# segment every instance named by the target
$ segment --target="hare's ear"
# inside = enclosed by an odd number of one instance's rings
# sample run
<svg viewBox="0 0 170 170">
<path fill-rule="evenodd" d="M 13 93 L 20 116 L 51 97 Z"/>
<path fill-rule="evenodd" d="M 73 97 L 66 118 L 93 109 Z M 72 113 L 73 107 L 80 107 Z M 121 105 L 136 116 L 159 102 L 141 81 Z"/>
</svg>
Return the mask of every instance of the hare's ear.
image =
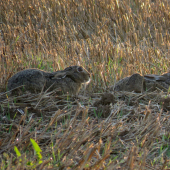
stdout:
<svg viewBox="0 0 170 170">
<path fill-rule="evenodd" d="M 162 81 L 166 80 L 166 77 L 162 75 L 162 76 L 151 74 L 150 75 L 146 75 L 143 77 L 150 79 L 151 80 Z"/>
<path fill-rule="evenodd" d="M 166 79 L 166 77 L 164 76 L 157 76 L 156 75 L 155 80 L 160 81 L 165 81 Z"/>
<path fill-rule="evenodd" d="M 56 73 L 52 79 L 61 79 L 66 77 L 66 73 L 64 72 L 59 72 L 61 73 Z"/>
<path fill-rule="evenodd" d="M 159 75 L 149 74 L 148 75 L 144 75 L 144 79 L 145 78 L 149 80 L 156 80 L 156 76 L 157 76 Z"/>
</svg>

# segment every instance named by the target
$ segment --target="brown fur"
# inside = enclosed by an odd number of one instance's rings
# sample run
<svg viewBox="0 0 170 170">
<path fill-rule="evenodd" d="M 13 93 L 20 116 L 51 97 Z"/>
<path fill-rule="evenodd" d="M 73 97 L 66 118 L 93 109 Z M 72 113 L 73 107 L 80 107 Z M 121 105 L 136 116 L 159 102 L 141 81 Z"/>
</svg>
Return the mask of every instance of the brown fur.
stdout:
<svg viewBox="0 0 170 170">
<path fill-rule="evenodd" d="M 51 73 L 43 71 L 44 70 L 34 69 L 27 69 L 19 72 L 12 76 L 8 81 L 7 89 L 9 90 L 13 90 L 13 93 L 18 92 L 23 90 L 25 91 L 29 91 L 33 93 L 37 93 L 42 91 L 43 90 L 51 90 L 58 89 L 61 91 L 61 95 L 63 93 L 77 94 L 78 93 L 80 89 L 82 84 L 88 82 L 90 78 L 90 76 L 89 72 L 82 67 L 80 66 L 71 66 L 64 69 L 64 70 Z"/>
</svg>

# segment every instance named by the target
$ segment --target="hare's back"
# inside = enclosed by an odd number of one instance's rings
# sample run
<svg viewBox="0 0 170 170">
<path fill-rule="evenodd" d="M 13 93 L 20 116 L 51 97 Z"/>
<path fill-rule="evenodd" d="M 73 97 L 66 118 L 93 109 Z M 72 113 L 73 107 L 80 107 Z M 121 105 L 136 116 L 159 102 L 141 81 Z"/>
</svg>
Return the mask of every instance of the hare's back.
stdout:
<svg viewBox="0 0 170 170">
<path fill-rule="evenodd" d="M 17 73 L 8 80 L 8 90 L 10 90 L 20 86 L 24 85 L 26 89 L 30 89 L 35 88 L 35 89 L 40 88 L 43 86 L 45 82 L 44 73 L 43 71 L 36 69 L 28 69 L 21 71 Z"/>
</svg>

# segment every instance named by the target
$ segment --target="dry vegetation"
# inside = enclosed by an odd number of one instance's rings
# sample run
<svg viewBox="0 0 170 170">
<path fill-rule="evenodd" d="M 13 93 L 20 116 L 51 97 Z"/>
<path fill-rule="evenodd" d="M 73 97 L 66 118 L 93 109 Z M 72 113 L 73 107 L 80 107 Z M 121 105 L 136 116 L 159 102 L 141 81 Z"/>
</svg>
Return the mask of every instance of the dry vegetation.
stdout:
<svg viewBox="0 0 170 170">
<path fill-rule="evenodd" d="M 160 99 L 163 94 L 159 89 L 154 92 L 138 94 L 127 92 L 109 92 L 108 87 L 112 85 L 118 80 L 134 73 L 147 74 L 161 74 L 170 69 L 170 0 L 107 0 L 103 1 L 97 0 L 55 0 L 0 0 L 0 111 L 0 169 L 114 169 L 118 170 L 127 169 L 153 170 L 170 169 L 170 116 L 168 111 L 170 103 L 168 99 L 163 103 Z M 67 66 L 81 64 L 92 73 L 92 80 L 88 87 L 75 97 L 64 96 L 56 96 L 54 91 L 35 95 L 27 93 L 20 96 L 10 97 L 5 93 L 7 81 L 12 75 L 21 70 L 33 67 L 49 71 L 63 69 Z M 43 152 L 38 152 L 30 140 L 32 137 L 36 142 Z M 16 151 L 15 146 L 19 149 L 20 154 Z M 107 91 L 106 95 L 101 95 Z"/>
</svg>

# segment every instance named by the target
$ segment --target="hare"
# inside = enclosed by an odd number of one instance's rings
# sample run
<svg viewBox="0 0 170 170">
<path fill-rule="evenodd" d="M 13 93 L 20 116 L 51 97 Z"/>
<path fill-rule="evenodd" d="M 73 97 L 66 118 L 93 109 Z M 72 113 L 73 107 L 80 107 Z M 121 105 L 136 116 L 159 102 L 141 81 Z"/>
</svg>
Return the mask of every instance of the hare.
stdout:
<svg viewBox="0 0 170 170">
<path fill-rule="evenodd" d="M 127 91 L 131 92 L 132 91 L 136 92 L 149 91 L 153 91 L 157 88 L 161 90 L 166 91 L 169 89 L 170 83 L 170 72 L 159 75 L 150 74 L 142 76 L 139 74 L 134 74 L 128 77 L 126 77 L 118 81 L 115 85 L 111 87 L 111 90 L 120 91 Z"/>
<path fill-rule="evenodd" d="M 157 75 L 153 74 L 144 75 L 145 85 L 145 87 L 148 91 L 149 89 L 151 90 L 155 90 L 157 86 L 160 90 L 167 91 L 169 89 L 170 83 L 170 72 L 168 72 L 161 75 Z"/>
<path fill-rule="evenodd" d="M 51 91 L 55 89 L 60 89 L 60 94 L 64 94 L 67 93 L 75 95 L 77 95 L 83 83 L 88 83 L 90 80 L 90 73 L 81 66 L 70 66 L 61 71 L 53 72 L 52 73 L 37 69 L 27 69 L 19 72 L 12 76 L 8 81 L 7 88 L 8 90 L 12 90 L 12 93 L 14 93 L 22 90 L 31 92 L 32 93 L 38 93 L 42 91 L 43 90 L 47 90 L 47 89 Z"/>
<path fill-rule="evenodd" d="M 161 81 L 166 83 L 170 85 L 170 72 L 166 72 L 168 73 L 165 73 L 161 75 L 157 75 L 153 74 L 145 75 L 144 77 L 145 79 L 152 80 L 156 81 L 161 82 Z"/>
<path fill-rule="evenodd" d="M 112 86 L 111 89 L 111 90 L 120 91 L 127 91 L 132 92 L 130 91 L 138 92 L 142 92 L 143 90 L 143 83 L 144 79 L 143 76 L 139 75 L 141 74 L 135 73 L 137 74 L 134 74 L 128 77 L 126 77 L 118 81 L 115 85 L 116 86 Z"/>
</svg>

